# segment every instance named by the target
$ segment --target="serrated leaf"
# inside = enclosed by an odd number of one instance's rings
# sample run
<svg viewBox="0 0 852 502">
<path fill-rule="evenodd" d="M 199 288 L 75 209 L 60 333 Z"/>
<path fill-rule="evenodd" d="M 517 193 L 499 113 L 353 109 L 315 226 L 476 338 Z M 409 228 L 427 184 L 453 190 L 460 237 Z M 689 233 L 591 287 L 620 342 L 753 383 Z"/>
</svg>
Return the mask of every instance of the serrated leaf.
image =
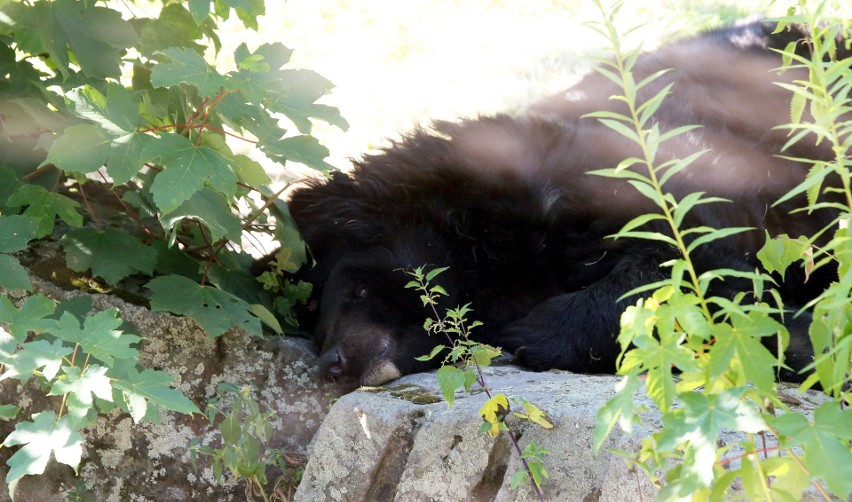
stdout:
<svg viewBox="0 0 852 502">
<path fill-rule="evenodd" d="M 169 387 L 173 379 L 169 374 L 151 369 L 144 369 L 141 373 L 130 367 L 125 374 L 113 381 L 113 386 L 121 391 L 126 405 L 133 419 L 137 423 L 145 417 L 150 403 L 163 408 L 185 414 L 201 413 L 196 405 L 179 391 Z"/>
<path fill-rule="evenodd" d="M 233 196 L 236 191 L 236 177 L 230 169 L 224 156 L 207 147 L 195 145 L 185 137 L 174 134 L 168 134 L 150 142 L 147 150 L 150 157 L 159 157 L 165 169 L 156 176 L 150 189 L 155 203 L 164 214 L 173 211 L 194 194 L 207 185 L 226 196 Z"/>
<path fill-rule="evenodd" d="M 199 24 L 209 16 L 212 0 L 188 0 L 188 8 L 196 24 Z"/>
<path fill-rule="evenodd" d="M 273 143 L 266 143 L 262 148 L 265 153 L 275 160 L 280 162 L 287 161 L 294 161 L 319 170 L 323 172 L 327 172 L 335 168 L 324 160 L 329 154 L 328 149 L 324 146 L 313 136 L 301 135 L 280 140 Z"/>
<path fill-rule="evenodd" d="M 83 272 L 90 269 L 94 275 L 101 277 L 109 283 L 114 284 L 134 273 L 151 274 L 156 264 L 156 251 L 132 236 L 118 229 L 107 228 L 102 230 L 84 228 L 68 232 L 61 241 L 64 249 L 68 266 L 74 271 Z"/>
<path fill-rule="evenodd" d="M 28 241 L 36 237 L 38 230 L 38 224 L 36 220 L 25 216 L 17 215 L 0 215 L 0 253 L 7 253 L 21 250 L 26 248 Z"/>
<path fill-rule="evenodd" d="M 193 2 L 189 2 L 189 11 L 182 2 L 168 4 L 163 7 L 156 19 L 144 19 L 140 32 L 141 45 L 140 52 L 147 57 L 151 57 L 155 53 L 173 47 L 200 49 L 199 41 L 204 34 L 193 12 Z M 209 13 L 209 0 L 207 7 Z"/>
<path fill-rule="evenodd" d="M 760 463 L 762 469 L 767 477 L 771 477 L 772 481 L 770 488 L 773 496 L 781 500 L 797 501 L 802 499 L 802 492 L 810 485 L 807 472 L 801 467 L 796 458 L 789 456 L 779 456 L 764 459 Z"/>
<path fill-rule="evenodd" d="M 113 391 L 111 381 L 106 375 L 108 369 L 98 365 L 88 365 L 83 373 L 80 368 L 69 366 L 64 367 L 62 376 L 55 380 L 48 395 L 66 395 L 65 403 L 71 416 L 75 419 L 76 423 L 80 424 L 94 406 L 94 396 L 107 401 L 113 401 Z"/>
<path fill-rule="evenodd" d="M 208 232 L 209 241 L 214 242 L 224 237 L 238 244 L 241 242 L 242 228 L 242 222 L 231 210 L 224 196 L 217 192 L 207 189 L 201 189 L 172 211 L 161 216 L 161 223 L 167 234 L 171 234 L 183 219 L 191 219 L 199 221 L 204 225 Z"/>
<path fill-rule="evenodd" d="M 71 466 L 76 470 L 81 458 L 83 438 L 74 427 L 70 417 L 66 416 L 58 420 L 53 412 L 43 412 L 32 415 L 32 422 L 19 422 L 16 426 L 14 431 L 8 435 L 3 443 L 5 447 L 24 445 L 7 460 L 7 464 L 10 468 L 6 478 L 10 493 L 14 493 L 15 487 L 20 479 L 26 475 L 42 474 L 52 455 L 58 462 Z"/>
<path fill-rule="evenodd" d="M 35 295 L 26 298 L 20 309 L 17 309 L 7 297 L 0 297 L 0 323 L 7 324 L 7 328 L 11 334 L 18 342 L 23 343 L 30 331 L 40 333 L 53 328 L 57 323 L 52 319 L 48 319 L 54 312 L 56 304 L 53 300 L 41 295 Z"/>
<path fill-rule="evenodd" d="M 806 256 L 806 253 L 810 248 L 806 238 L 802 237 L 793 239 L 784 234 L 771 239 L 767 231 L 766 233 L 766 242 L 756 255 L 765 269 L 770 273 L 777 272 L 783 276 L 787 268 L 792 264 Z"/>
<path fill-rule="evenodd" d="M 102 94 L 97 88 L 88 85 L 72 90 L 66 95 L 69 104 L 69 108 L 75 115 L 94 122 L 101 126 L 110 136 L 119 136 L 124 135 L 135 130 L 139 122 L 139 105 L 134 101 L 130 91 L 119 84 L 110 83 L 107 87 L 107 95 Z"/>
<path fill-rule="evenodd" d="M 68 225 L 78 227 L 82 225 L 83 221 L 82 215 L 77 211 L 79 204 L 75 201 L 63 195 L 48 190 L 38 185 L 24 184 L 15 193 L 10 196 L 7 202 L 7 207 L 26 207 L 21 216 L 29 217 L 37 222 L 37 228 L 36 239 L 52 233 L 55 225 L 55 221 L 58 216 Z"/>
<path fill-rule="evenodd" d="M 21 290 L 28 291 L 32 290 L 32 285 L 29 279 L 29 275 L 26 269 L 20 263 L 17 258 L 4 254 L 0 254 L 0 287 L 9 290 Z"/>
<path fill-rule="evenodd" d="M 4 361 L 6 368 L 0 377 L 0 381 L 10 378 L 26 381 L 30 378 L 35 370 L 41 369 L 44 377 L 50 380 L 57 374 L 64 361 L 64 357 L 72 353 L 72 349 L 64 344 L 59 340 L 54 340 L 52 344 L 45 340 L 38 340 L 22 344 L 20 349 L 8 361 Z"/>
<path fill-rule="evenodd" d="M 58 0 L 51 2 L 41 1 L 35 2 L 31 8 L 24 10 L 26 17 L 21 20 L 24 26 L 31 27 L 31 33 L 39 42 L 42 49 L 48 53 L 51 61 L 60 71 L 65 78 L 70 77 L 70 50 L 85 75 L 91 79 L 116 78 L 120 76 L 120 57 L 123 50 L 136 44 L 137 38 L 130 23 L 124 20 L 118 11 L 77 0 Z"/>
<path fill-rule="evenodd" d="M 130 133 L 113 139 L 110 151 L 106 161 L 107 171 L 113 181 L 114 186 L 126 183 L 144 167 L 145 163 L 154 158 L 149 149 L 149 142 L 155 141 L 152 137 L 142 133 Z"/>
<path fill-rule="evenodd" d="M 733 328 L 724 324 L 715 324 L 713 334 L 716 339 L 711 352 L 710 374 L 717 376 L 731 367 L 731 361 L 735 356 L 739 360 L 741 369 L 745 377 L 759 389 L 763 391 L 769 392 L 775 382 L 775 370 L 778 366 L 778 360 L 760 341 L 760 337 L 773 335 L 784 328 L 778 322 L 767 316 L 758 312 L 751 312 L 749 317 L 737 316 L 733 318 Z"/>
<path fill-rule="evenodd" d="M 741 397 L 746 392 L 746 388 L 735 388 L 724 391 L 717 395 L 705 395 L 699 392 L 681 393 L 679 397 L 683 412 L 673 417 L 658 435 L 657 452 L 673 451 L 679 444 L 686 442 L 685 460 L 680 478 L 683 486 L 696 488 L 710 485 L 716 460 L 716 443 L 719 433 L 725 428 L 748 433 L 756 433 L 765 429 L 766 425 L 754 406 Z"/>
<path fill-rule="evenodd" d="M 528 420 L 541 426 L 546 429 L 552 429 L 553 425 L 549 420 L 548 414 L 532 403 L 523 398 L 519 398 L 525 410 L 525 413 L 514 413 L 514 415 Z"/>
<path fill-rule="evenodd" d="M 494 347 L 484 344 L 476 344 L 470 348 L 471 358 L 480 366 L 489 366 L 494 358 L 499 357 L 502 353 L 502 351 Z"/>
<path fill-rule="evenodd" d="M 232 327 L 239 327 L 256 336 L 261 336 L 261 329 L 259 320 L 250 314 L 250 306 L 244 301 L 218 289 L 207 286 L 202 286 L 191 280 L 180 276 L 173 275 L 154 279 L 146 285 L 154 294 L 151 299 L 151 310 L 156 311 L 167 311 L 191 317 L 211 336 L 219 336 Z"/>
<path fill-rule="evenodd" d="M 811 475 L 822 479 L 835 494 L 845 498 L 852 490 L 852 479 L 849 475 L 848 466 L 852 464 L 852 453 L 849 448 L 849 441 L 852 437 L 852 411 L 848 409 L 841 409 L 836 401 L 830 401 L 820 405 L 815 411 L 812 424 L 803 415 L 796 413 L 787 413 L 773 419 L 779 433 L 786 437 L 786 442 L 802 446 L 806 453 L 804 461 Z"/>
<path fill-rule="evenodd" d="M 617 422 L 623 431 L 631 433 L 635 414 L 633 400 L 635 392 L 640 388 L 641 383 L 635 375 L 627 375 L 616 384 L 616 394 L 605 403 L 598 412 L 593 437 L 594 451 L 598 453 Z"/>
<path fill-rule="evenodd" d="M 344 130 L 348 129 L 348 124 L 336 108 L 316 103 L 319 98 L 326 94 L 334 87 L 332 83 L 317 73 L 309 70 L 284 69 L 265 73 L 250 73 L 251 78 L 243 77 L 242 81 L 252 83 L 251 88 L 240 88 L 252 102 L 263 102 L 270 110 L 287 116 L 302 134 L 310 134 L 312 127 L 311 118 L 322 120 Z"/>
<path fill-rule="evenodd" d="M 139 336 L 125 333 L 119 330 L 124 321 L 118 316 L 117 310 L 113 308 L 85 317 L 82 327 L 79 320 L 69 312 L 64 312 L 60 318 L 58 328 L 54 334 L 59 338 L 73 344 L 79 344 L 82 349 L 108 366 L 113 366 L 115 359 L 123 359 L 134 358 L 138 356 L 138 350 L 130 346 L 142 340 Z"/>
<path fill-rule="evenodd" d="M 454 406 L 455 391 L 463 387 L 465 383 L 465 376 L 461 370 L 454 366 L 442 366 L 437 372 L 437 381 L 443 396 L 447 402 L 450 409 Z"/>
<path fill-rule="evenodd" d="M 194 85 L 202 96 L 216 96 L 226 84 L 226 79 L 208 64 L 200 54 L 192 49 L 174 47 L 166 49 L 160 52 L 168 57 L 171 62 L 157 64 L 151 71 L 151 82 L 154 87 L 169 87 L 184 84 Z"/>
<path fill-rule="evenodd" d="M 45 163 L 51 163 L 63 171 L 84 174 L 98 170 L 104 165 L 110 152 L 110 146 L 112 139 L 101 127 L 91 124 L 78 124 L 66 128 L 61 136 L 55 140 L 48 153 Z"/>
<path fill-rule="evenodd" d="M 520 469 L 514 474 L 510 480 L 510 490 L 514 490 L 518 488 L 522 484 L 528 480 L 529 475 L 526 470 Z M 486 426 L 489 424 L 483 424 Z"/>
</svg>

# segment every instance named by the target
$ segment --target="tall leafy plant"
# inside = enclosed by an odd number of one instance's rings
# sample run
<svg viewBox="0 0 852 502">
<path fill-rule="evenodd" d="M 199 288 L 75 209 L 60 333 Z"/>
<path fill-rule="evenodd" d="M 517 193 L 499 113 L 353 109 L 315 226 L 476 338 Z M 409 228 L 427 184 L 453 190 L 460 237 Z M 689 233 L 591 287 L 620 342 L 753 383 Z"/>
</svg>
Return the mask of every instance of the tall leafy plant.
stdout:
<svg viewBox="0 0 852 502">
<path fill-rule="evenodd" d="M 830 58 L 836 43 L 848 43 L 849 32 L 846 24 L 827 22 L 822 4 L 812 12 L 805 1 L 782 22 L 803 22 L 815 27 L 812 36 L 813 58 L 798 57 L 789 46 L 785 58 L 810 69 L 810 80 L 790 87 L 794 94 L 790 141 L 829 141 L 836 155 L 834 163 L 817 163 L 805 181 L 782 200 L 807 190 L 812 210 L 830 204 L 842 211 L 833 240 L 815 253 L 811 250 L 817 237 L 793 240 L 785 237 L 769 242 L 759 254 L 768 270 L 783 270 L 798 258 L 807 260 L 811 268 L 832 259 L 840 262 L 840 278 L 814 302 L 814 321 L 810 331 L 817 353 L 815 374 L 805 385 L 818 381 L 836 398 L 818 407 L 812 420 L 790 409 L 778 398 L 773 369 L 782 362 L 760 343 L 763 337 L 777 337 L 783 349 L 788 333 L 770 314 L 782 314 L 780 302 L 748 304 L 743 295 L 730 299 L 712 296 L 710 282 L 727 277 L 753 280 L 757 292 L 773 281 L 766 273 L 716 270 L 698 274 L 692 258 L 699 247 L 744 230 L 684 226 L 685 215 L 699 204 L 718 204 L 726 202 L 697 192 L 678 199 L 665 189 L 668 180 L 706 152 L 700 151 L 685 158 L 660 161 L 655 154 L 664 143 L 692 129 L 693 125 L 662 132 L 653 116 L 671 89 L 667 85 L 642 102 L 638 92 L 656 81 L 666 70 L 636 82 L 632 70 L 640 49 L 624 49 L 614 23 L 621 1 L 608 8 L 597 2 L 604 20 L 590 25 L 610 42 L 611 59 L 602 59 L 599 71 L 621 89 L 613 99 L 623 103 L 623 112 L 598 112 L 590 115 L 636 144 L 641 155 L 624 160 L 620 165 L 594 174 L 624 179 L 655 204 L 659 211 L 632 219 L 615 237 L 657 240 L 678 250 L 679 257 L 666 264 L 671 277 L 629 293 L 652 293 L 627 309 L 621 319 L 619 371 L 622 376 L 615 395 L 600 411 L 593 441 L 598 450 L 616 424 L 628 432 L 642 417 L 632 398 L 642 386 L 662 413 L 662 427 L 644 441 L 633 459 L 660 489 L 659 498 L 721 499 L 737 478 L 748 498 L 797 500 L 809 484 L 827 498 L 852 494 L 852 482 L 845 469 L 852 461 L 852 412 L 841 403 L 848 399 L 849 360 L 848 341 L 850 301 L 847 224 L 850 206 L 848 153 L 850 145 L 849 98 L 852 81 L 848 62 Z M 821 200 L 822 182 L 829 174 L 843 178 L 843 202 Z M 719 448 L 717 440 L 724 430 L 740 432 L 745 439 L 735 449 L 730 445 Z M 767 432 L 778 439 L 776 446 L 766 446 Z M 803 121 L 805 105 L 810 105 L 812 121 Z M 650 221 L 665 231 L 644 230 Z"/>
</svg>

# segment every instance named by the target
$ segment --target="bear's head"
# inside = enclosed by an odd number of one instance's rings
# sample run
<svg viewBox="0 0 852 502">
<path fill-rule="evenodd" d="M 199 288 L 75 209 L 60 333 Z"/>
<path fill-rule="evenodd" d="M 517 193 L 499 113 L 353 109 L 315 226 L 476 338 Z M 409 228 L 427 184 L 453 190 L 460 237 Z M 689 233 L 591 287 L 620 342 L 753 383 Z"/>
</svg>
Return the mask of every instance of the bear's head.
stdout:
<svg viewBox="0 0 852 502">
<path fill-rule="evenodd" d="M 295 191 L 289 204 L 291 214 L 317 263 L 304 276 L 313 283 L 318 303 L 315 325 L 306 327 L 311 329 L 320 352 L 320 369 L 337 381 L 362 385 L 378 385 L 406 374 L 426 370 L 437 363 L 416 361 L 415 357 L 430 353 L 433 347 L 445 342 L 427 334 L 423 327 L 425 319 L 435 315 L 423 306 L 418 292 L 404 286 L 412 279 L 406 272 L 423 265 L 437 267 L 447 263 L 448 253 L 439 234 L 431 230 L 429 225 L 402 224 L 392 208 L 378 206 L 352 177 L 337 172 L 333 178 Z M 452 272 L 442 276 L 442 285 L 451 291 Z M 456 298 L 446 298 L 448 306 Z"/>
</svg>

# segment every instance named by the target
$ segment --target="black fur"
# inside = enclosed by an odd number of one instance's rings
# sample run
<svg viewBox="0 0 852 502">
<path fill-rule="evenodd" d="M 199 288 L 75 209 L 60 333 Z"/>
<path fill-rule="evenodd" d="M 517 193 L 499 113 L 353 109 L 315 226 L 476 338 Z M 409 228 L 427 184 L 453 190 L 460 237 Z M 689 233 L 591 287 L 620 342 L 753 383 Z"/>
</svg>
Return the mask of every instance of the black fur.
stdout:
<svg viewBox="0 0 852 502">
<path fill-rule="evenodd" d="M 429 130 L 418 130 L 381 152 L 357 162 L 353 171 L 293 192 L 289 208 L 318 264 L 308 273 L 319 293 L 319 313 L 314 330 L 324 366 L 331 374 L 373 384 L 430 366 L 413 360 L 443 341 L 428 338 L 421 327 L 428 313 L 414 292 L 402 288 L 409 278 L 402 271 L 421 265 L 452 267 L 437 280 L 451 293 L 444 307 L 472 303 L 472 317 L 485 323 L 474 332 L 479 339 L 513 351 L 520 363 L 536 370 L 556 368 L 580 372 L 614 372 L 619 315 L 635 298 L 616 301 L 626 291 L 666 276 L 660 264 L 676 256 L 674 249 L 648 241 L 606 238 L 635 216 L 656 208 L 624 181 L 585 174 L 590 170 L 613 167 L 625 158 L 639 154 L 633 144 L 584 114 L 596 110 L 626 111 L 608 97 L 619 92 L 603 77 L 593 73 L 565 93 L 543 100 L 521 116 L 498 115 L 453 123 L 441 122 Z M 634 70 L 636 82 L 663 68 L 674 69 L 639 93 L 644 100 L 672 81 L 675 88 L 655 116 L 663 131 L 686 124 L 699 124 L 701 128 L 664 144 L 657 160 L 686 156 L 705 147 L 713 149 L 666 185 L 678 199 L 697 190 L 728 199 L 733 203 L 697 206 L 686 224 L 756 229 L 703 247 L 694 257 L 701 271 L 719 268 L 753 271 L 766 229 L 770 234 L 810 235 L 826 226 L 837 216 L 829 211 L 789 213 L 805 203 L 797 199 L 772 208 L 774 202 L 803 179 L 809 166 L 778 158 L 787 134 L 772 127 L 788 121 L 790 94 L 772 82 L 806 78 L 801 71 L 774 72 L 781 59 L 768 49 L 802 37 L 798 31 L 773 36 L 765 24 L 754 23 L 680 41 L 639 58 Z M 804 285 L 800 270 L 789 271 L 781 293 L 792 310 L 803 305 L 829 283 L 833 273 L 825 268 Z M 794 339 L 787 359 L 798 370 L 810 360 L 805 318 L 789 324 Z M 807 139 L 785 153 L 790 156 L 826 158 L 831 152 Z M 730 297 L 750 285 L 716 281 L 713 293 Z"/>
</svg>

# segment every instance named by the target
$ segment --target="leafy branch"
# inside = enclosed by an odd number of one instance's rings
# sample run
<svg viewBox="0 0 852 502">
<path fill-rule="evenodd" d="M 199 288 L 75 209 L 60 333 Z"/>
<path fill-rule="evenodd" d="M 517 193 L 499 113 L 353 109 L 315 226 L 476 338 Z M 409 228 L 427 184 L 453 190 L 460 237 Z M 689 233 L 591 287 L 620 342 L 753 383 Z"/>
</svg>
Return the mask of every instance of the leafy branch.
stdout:
<svg viewBox="0 0 852 502">
<path fill-rule="evenodd" d="M 475 382 L 489 398 L 478 412 L 484 421 L 480 430 L 494 438 L 502 431 L 506 432 L 524 468 L 513 476 L 511 483 L 513 489 L 526 480 L 532 480 L 531 486 L 539 500 L 544 500 L 540 487 L 543 480 L 549 477 L 543 463 L 543 458 L 549 451 L 541 449 L 532 441 L 522 450 L 514 433 L 505 425 L 505 418 L 510 410 L 509 398 L 504 394 L 493 394 L 486 381 L 481 367 L 490 365 L 493 359 L 501 355 L 501 349 L 471 340 L 471 331 L 483 324 L 478 321 L 467 322 L 467 315 L 471 312 L 470 305 L 449 309 L 444 317 L 437 310 L 440 297 L 449 295 L 442 286 L 432 284 L 433 280 L 449 267 L 436 268 L 424 273 L 422 266 L 406 272 L 413 278 L 405 287 L 419 291 L 423 306 L 430 308 L 432 315 L 424 322 L 424 329 L 429 334 L 445 335 L 449 345 L 437 345 L 430 354 L 415 358 L 420 361 L 429 361 L 445 350 L 449 350 L 437 374 L 438 385 L 449 407 L 453 408 L 456 389 L 463 388 L 468 393 Z M 513 400 L 525 409 L 525 413 L 513 413 L 516 417 L 527 420 L 548 429 L 553 427 L 545 412 L 523 398 Z M 457 368 L 458 363 L 464 364 L 464 370 Z"/>
<path fill-rule="evenodd" d="M 763 287 L 774 282 L 767 274 L 722 269 L 698 274 L 691 255 L 699 247 L 745 230 L 736 228 L 683 227 L 688 213 L 697 205 L 725 201 L 696 192 L 677 199 L 665 190 L 666 182 L 703 154 L 701 150 L 683 159 L 657 160 L 661 144 L 693 129 L 694 125 L 662 130 L 654 115 L 674 84 L 657 85 L 665 69 L 635 82 L 633 71 L 640 49 L 623 50 L 613 21 L 621 2 L 608 9 L 596 1 L 604 20 L 591 26 L 609 40 L 613 60 L 603 60 L 598 72 L 615 84 L 621 93 L 611 98 L 623 104 L 625 112 L 597 112 L 589 115 L 635 144 L 641 155 L 623 160 L 617 167 L 593 173 L 623 179 L 656 205 L 659 211 L 630 220 L 614 237 L 653 240 L 676 248 L 680 256 L 664 265 L 671 269 L 671 278 L 630 291 L 626 296 L 654 291 L 626 310 L 621 319 L 619 373 L 624 375 L 613 398 L 600 410 L 593 443 L 598 450 L 616 424 L 628 432 L 641 417 L 632 400 L 642 383 L 638 376 L 644 372 L 646 392 L 663 413 L 661 428 L 644 442 L 633 460 L 661 490 L 659 498 L 694 496 L 721 498 L 738 477 L 749 498 L 799 498 L 809 483 L 828 500 L 831 492 L 843 498 L 852 492 L 852 482 L 837 467 L 851 462 L 852 412 L 833 400 L 818 407 L 811 422 L 803 414 L 790 411 L 777 396 L 772 368 L 779 368 L 789 334 L 771 315 L 784 316 L 779 294 Z M 805 181 L 777 203 L 807 191 L 811 210 L 830 207 L 841 210 L 840 221 L 848 219 L 849 209 L 820 184 L 832 172 L 848 179 L 849 124 L 841 121 L 848 110 L 851 75 L 847 64 L 830 61 L 840 31 L 816 17 L 787 17 L 784 22 L 806 22 L 823 43 L 811 41 L 813 59 L 796 56 L 794 45 L 784 51 L 785 57 L 812 68 L 810 81 L 786 87 L 794 91 L 792 137 L 787 147 L 804 138 L 834 138 L 835 165 L 817 161 Z M 814 304 L 814 318 L 810 332 L 816 355 L 816 371 L 803 386 L 820 381 L 832 394 L 843 395 L 849 373 L 850 266 L 846 225 L 839 225 L 835 238 L 821 248 L 815 244 L 819 235 L 794 239 L 784 236 L 768 242 L 757 255 L 767 269 L 782 274 L 793 261 L 804 260 L 807 274 L 829 261 L 839 262 L 840 282 L 832 284 Z M 731 299 L 711 296 L 710 283 L 724 277 L 752 280 L 757 303 L 765 293 L 774 297 L 778 307 L 746 304 L 744 292 Z M 747 454 L 725 458 L 715 440 L 724 429 L 741 432 L 747 438 L 739 444 Z M 757 448 L 755 438 L 766 439 L 766 430 L 779 440 L 778 446 Z M 816 124 L 798 122 L 808 99 Z M 759 340 L 777 336 L 779 352 L 773 355 Z M 640 103 L 638 90 L 657 84 L 653 95 Z M 662 223 L 666 232 L 639 230 L 645 225 Z M 848 182 L 840 193 L 848 201 Z M 804 454 L 797 453 L 792 447 L 802 447 Z M 776 408 L 786 412 L 776 417 Z"/>
</svg>

